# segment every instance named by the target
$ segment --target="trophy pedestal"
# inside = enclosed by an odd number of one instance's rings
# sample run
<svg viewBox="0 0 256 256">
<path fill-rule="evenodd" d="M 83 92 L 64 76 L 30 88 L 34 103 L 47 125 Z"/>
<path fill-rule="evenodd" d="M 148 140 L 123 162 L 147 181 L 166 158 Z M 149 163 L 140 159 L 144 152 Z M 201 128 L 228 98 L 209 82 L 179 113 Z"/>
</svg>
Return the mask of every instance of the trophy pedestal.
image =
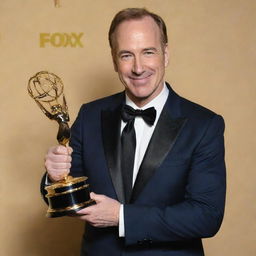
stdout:
<svg viewBox="0 0 256 256">
<path fill-rule="evenodd" d="M 47 197 L 49 205 L 46 216 L 51 218 L 64 216 L 71 215 L 82 209 L 91 205 L 95 204 L 94 200 L 90 199 L 89 184 L 86 183 L 87 177 L 79 177 L 75 178 L 68 176 L 64 181 L 58 182 L 46 187 L 47 193 L 46 197 Z"/>
</svg>

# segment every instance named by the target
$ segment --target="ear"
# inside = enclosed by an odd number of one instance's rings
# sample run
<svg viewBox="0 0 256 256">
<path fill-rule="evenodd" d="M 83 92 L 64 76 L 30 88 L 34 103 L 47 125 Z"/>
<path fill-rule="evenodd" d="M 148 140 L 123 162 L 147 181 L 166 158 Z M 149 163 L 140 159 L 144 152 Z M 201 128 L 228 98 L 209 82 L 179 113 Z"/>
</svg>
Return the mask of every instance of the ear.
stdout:
<svg viewBox="0 0 256 256">
<path fill-rule="evenodd" d="M 112 48 L 111 52 L 113 64 L 115 72 L 117 72 L 118 71 L 117 66 L 115 55 L 115 53 L 113 49 Z"/>
<path fill-rule="evenodd" d="M 169 48 L 167 43 L 164 47 L 164 55 L 165 67 L 167 67 L 169 63 Z"/>
</svg>

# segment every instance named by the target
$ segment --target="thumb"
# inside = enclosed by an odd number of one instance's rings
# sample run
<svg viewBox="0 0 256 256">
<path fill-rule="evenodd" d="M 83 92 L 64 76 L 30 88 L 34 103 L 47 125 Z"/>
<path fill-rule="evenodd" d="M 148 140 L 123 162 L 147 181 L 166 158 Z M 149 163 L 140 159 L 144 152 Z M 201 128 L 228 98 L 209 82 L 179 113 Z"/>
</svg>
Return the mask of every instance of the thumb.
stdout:
<svg viewBox="0 0 256 256">
<path fill-rule="evenodd" d="M 97 204 L 98 203 L 101 202 L 103 198 L 103 195 L 97 194 L 93 192 L 91 192 L 90 195 L 91 199 L 95 200 Z"/>
<path fill-rule="evenodd" d="M 73 151 L 73 149 L 69 146 L 65 147 L 67 148 L 67 151 L 69 155 L 71 155 Z"/>
</svg>

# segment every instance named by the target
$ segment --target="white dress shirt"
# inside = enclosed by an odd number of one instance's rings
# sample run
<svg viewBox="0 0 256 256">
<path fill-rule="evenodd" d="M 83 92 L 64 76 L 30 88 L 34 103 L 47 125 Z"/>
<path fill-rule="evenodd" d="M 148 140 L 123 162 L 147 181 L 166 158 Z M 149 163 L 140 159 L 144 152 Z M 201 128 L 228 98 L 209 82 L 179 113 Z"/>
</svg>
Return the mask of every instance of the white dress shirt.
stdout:
<svg viewBox="0 0 256 256">
<path fill-rule="evenodd" d="M 135 109 L 139 109 L 143 110 L 152 107 L 156 108 L 156 118 L 154 123 L 151 127 L 144 121 L 142 117 L 135 117 L 134 125 L 136 136 L 136 146 L 134 163 L 133 176 L 133 185 L 134 185 L 139 169 L 143 159 L 150 140 L 163 108 L 167 100 L 169 94 L 170 93 L 165 83 L 164 86 L 160 94 L 147 104 L 141 108 L 138 108 L 134 102 L 132 102 L 130 98 L 126 95 L 126 104 L 134 108 Z M 125 234 L 124 220 L 123 211 L 123 205 L 121 205 L 119 213 L 119 236 L 124 238 Z M 124 121 L 121 121 L 121 134 L 126 124 Z"/>
</svg>

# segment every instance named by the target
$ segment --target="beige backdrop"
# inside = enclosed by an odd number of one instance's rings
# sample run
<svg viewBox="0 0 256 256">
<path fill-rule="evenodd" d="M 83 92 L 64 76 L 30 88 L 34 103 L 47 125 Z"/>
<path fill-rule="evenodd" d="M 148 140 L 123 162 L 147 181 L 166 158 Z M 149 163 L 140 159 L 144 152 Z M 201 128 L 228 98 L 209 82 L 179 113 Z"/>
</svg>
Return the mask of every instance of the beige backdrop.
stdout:
<svg viewBox="0 0 256 256">
<path fill-rule="evenodd" d="M 256 0 L 140 0 L 107 0 L 60 0 L 61 7 L 55 8 L 53 0 L 0 0 L 0 108 L 1 114 L 0 137 L 0 167 L 1 171 L 0 188 L 0 229 L 1 235 L 0 256 L 60 255 L 65 256 L 78 255 L 83 223 L 70 218 L 49 219 L 45 218 L 46 207 L 40 197 L 39 188 L 40 179 L 44 171 L 43 160 L 46 151 L 49 146 L 56 143 L 57 124 L 46 119 L 27 93 L 27 82 L 30 76 L 41 70 L 48 70 L 60 76 L 64 82 L 72 123 L 81 104 L 123 89 L 113 71 L 107 39 L 108 27 L 114 14 L 119 10 L 126 7 L 145 7 L 161 15 L 167 23 L 170 42 L 171 59 L 167 71 L 166 78 L 178 93 L 223 115 L 226 122 L 226 154 L 228 181 L 226 212 L 222 228 L 216 237 L 204 240 L 206 256 L 256 256 L 255 236 L 256 232 L 255 181 L 255 115 L 256 109 L 255 98 L 256 94 L 255 85 L 256 44 L 255 21 Z M 67 45 L 59 39 L 66 33 L 80 35 L 79 42 Z M 46 33 L 45 38 L 51 34 L 51 45 L 48 41 L 40 43 L 40 33 Z"/>
</svg>

